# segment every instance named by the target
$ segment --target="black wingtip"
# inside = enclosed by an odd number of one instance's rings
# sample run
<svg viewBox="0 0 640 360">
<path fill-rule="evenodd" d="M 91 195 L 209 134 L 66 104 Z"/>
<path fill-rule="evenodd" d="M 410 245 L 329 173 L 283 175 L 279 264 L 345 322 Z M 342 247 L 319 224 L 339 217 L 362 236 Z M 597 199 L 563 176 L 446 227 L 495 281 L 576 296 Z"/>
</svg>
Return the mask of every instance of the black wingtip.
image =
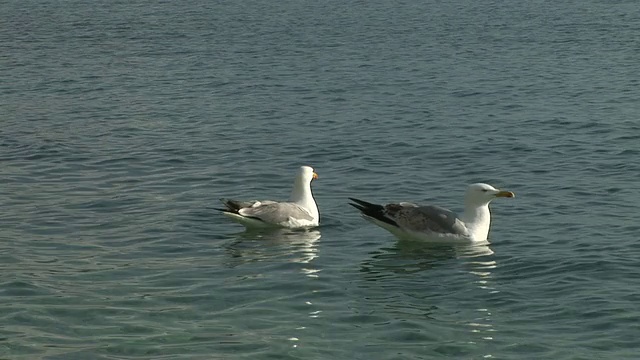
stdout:
<svg viewBox="0 0 640 360">
<path fill-rule="evenodd" d="M 369 206 L 374 204 L 371 204 L 358 199 L 350 197 L 347 198 L 353 202 L 354 203 L 347 203 L 362 212 L 364 213 Z"/>
<path fill-rule="evenodd" d="M 371 203 L 361 200 L 354 198 L 349 197 L 350 200 L 354 202 L 348 204 L 359 210 L 362 214 L 375 219 L 389 224 L 394 226 L 398 226 L 397 223 L 386 216 L 385 207 L 381 205 Z"/>
<path fill-rule="evenodd" d="M 355 203 L 356 204 L 362 207 L 374 207 L 378 205 L 371 203 L 355 198 L 349 197 L 348 199 Z"/>
<path fill-rule="evenodd" d="M 352 206 L 362 212 L 366 209 L 362 206 L 354 203 L 348 203 L 348 205 Z"/>
<path fill-rule="evenodd" d="M 376 204 L 353 198 L 350 197 L 348 198 L 356 204 L 350 203 L 353 207 L 357 205 L 359 209 L 375 209 L 382 210 L 383 206 Z"/>
<path fill-rule="evenodd" d="M 220 200 L 226 207 L 226 209 L 221 211 L 223 211 L 231 213 L 238 213 L 241 208 L 242 210 L 242 204 L 238 201 L 237 201 L 230 199 L 224 198 L 220 198 Z"/>
</svg>

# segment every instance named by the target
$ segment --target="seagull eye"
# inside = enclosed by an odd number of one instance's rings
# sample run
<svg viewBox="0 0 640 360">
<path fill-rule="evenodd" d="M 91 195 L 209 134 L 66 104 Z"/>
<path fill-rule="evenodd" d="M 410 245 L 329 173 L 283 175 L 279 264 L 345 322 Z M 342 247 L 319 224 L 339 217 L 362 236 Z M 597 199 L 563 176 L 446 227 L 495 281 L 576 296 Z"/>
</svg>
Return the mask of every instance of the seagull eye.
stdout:
<svg viewBox="0 0 640 360">
<path fill-rule="evenodd" d="M 488 192 L 488 189 L 482 189 L 482 192 Z"/>
</svg>

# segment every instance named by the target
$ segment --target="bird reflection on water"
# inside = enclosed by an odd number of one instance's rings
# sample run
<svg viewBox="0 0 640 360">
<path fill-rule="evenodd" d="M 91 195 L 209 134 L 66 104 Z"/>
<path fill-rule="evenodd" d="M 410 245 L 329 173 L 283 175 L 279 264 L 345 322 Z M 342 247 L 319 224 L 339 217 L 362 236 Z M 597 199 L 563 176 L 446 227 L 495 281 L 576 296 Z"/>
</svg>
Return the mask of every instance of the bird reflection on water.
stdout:
<svg viewBox="0 0 640 360">
<path fill-rule="evenodd" d="M 289 262 L 303 264 L 308 264 L 318 257 L 318 251 L 317 242 L 321 238 L 321 234 L 319 230 L 304 230 L 275 229 L 267 231 L 246 231 L 232 235 L 233 240 L 224 246 L 226 252 L 229 256 L 226 262 L 227 266 L 234 267 L 248 263 L 266 261 L 278 259 L 283 259 Z M 309 276 L 314 276 L 320 270 L 304 267 L 301 271 Z"/>
<path fill-rule="evenodd" d="M 491 256 L 493 253 L 488 244 L 478 244 L 453 246 L 437 245 L 425 243 L 400 241 L 391 248 L 387 247 L 371 252 L 372 257 L 364 261 L 361 266 L 361 271 L 372 275 L 388 273 L 412 273 L 424 271 L 440 265 L 448 260 L 457 259 L 464 259 L 465 263 L 474 266 L 480 262 L 472 260 L 480 257 L 487 256 Z"/>
<path fill-rule="evenodd" d="M 371 257 L 362 262 L 360 268 L 364 281 L 360 284 L 370 294 L 375 292 L 378 296 L 369 296 L 366 307 L 384 306 L 384 313 L 394 314 L 393 322 L 417 322 L 421 318 L 433 324 L 439 322 L 461 324 L 454 327 L 470 336 L 462 335 L 461 342 L 477 346 L 485 346 L 489 355 L 496 331 L 493 326 L 491 300 L 499 292 L 492 283 L 492 272 L 497 265 L 493 251 L 488 244 L 459 246 L 435 246 L 431 244 L 398 241 L 391 247 L 387 246 L 371 252 Z M 451 303 L 452 296 L 458 298 L 457 302 Z M 451 268 L 458 269 L 452 273 Z"/>
<path fill-rule="evenodd" d="M 284 311 L 291 320 L 297 313 L 299 317 L 286 326 L 270 330 L 268 338 L 284 340 L 291 348 L 296 348 L 305 341 L 310 332 L 309 328 L 315 326 L 315 319 L 321 316 L 323 310 L 315 303 L 322 285 L 317 282 L 321 270 L 313 263 L 319 256 L 318 241 L 321 237 L 320 230 L 271 229 L 273 230 L 247 231 L 230 235 L 230 240 L 223 246 L 227 255 L 225 264 L 234 275 L 229 281 L 239 287 L 249 286 L 255 290 L 249 304 L 245 304 L 242 309 L 247 311 L 259 309 L 261 316 L 252 318 L 252 326 L 269 328 L 280 321 Z M 281 282 L 283 278 L 289 279 L 286 283 Z M 255 329 L 257 338 L 260 331 Z"/>
</svg>

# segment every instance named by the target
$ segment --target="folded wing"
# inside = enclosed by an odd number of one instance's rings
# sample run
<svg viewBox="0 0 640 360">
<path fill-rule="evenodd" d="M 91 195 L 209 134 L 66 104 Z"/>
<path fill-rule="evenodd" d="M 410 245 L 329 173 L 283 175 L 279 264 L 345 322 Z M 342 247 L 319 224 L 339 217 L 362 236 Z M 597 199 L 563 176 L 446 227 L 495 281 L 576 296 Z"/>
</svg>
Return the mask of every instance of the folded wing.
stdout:
<svg viewBox="0 0 640 360">
<path fill-rule="evenodd" d="M 384 207 L 388 214 L 393 218 L 400 228 L 413 231 L 427 233 L 429 232 L 447 234 L 465 235 L 467 230 L 462 221 L 460 221 L 455 213 L 447 209 L 436 206 L 415 206 L 409 207 L 398 204 L 389 204 Z"/>
<path fill-rule="evenodd" d="M 454 212 L 444 208 L 436 206 L 420 206 L 410 203 L 393 203 L 385 205 L 377 205 L 353 198 L 349 198 L 354 202 L 349 204 L 360 210 L 364 215 L 392 226 L 396 227 L 400 230 L 413 232 L 458 235 L 464 236 L 468 234 L 467 228 Z"/>
<path fill-rule="evenodd" d="M 238 210 L 238 214 L 247 217 L 255 218 L 267 223 L 278 224 L 294 219 L 299 220 L 306 220 L 310 221 L 314 219 L 307 211 L 298 205 L 293 203 L 283 202 L 282 203 L 274 202 L 264 203 L 264 202 L 257 206 L 247 207 Z"/>
</svg>

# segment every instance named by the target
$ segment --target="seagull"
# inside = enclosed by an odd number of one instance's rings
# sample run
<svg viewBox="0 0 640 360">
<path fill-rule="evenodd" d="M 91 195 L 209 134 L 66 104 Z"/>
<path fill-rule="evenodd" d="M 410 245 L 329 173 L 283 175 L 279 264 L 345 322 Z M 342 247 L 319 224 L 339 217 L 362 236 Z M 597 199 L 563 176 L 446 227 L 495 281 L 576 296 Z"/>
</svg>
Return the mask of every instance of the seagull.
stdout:
<svg viewBox="0 0 640 360">
<path fill-rule="evenodd" d="M 410 240 L 437 243 L 478 243 L 487 242 L 490 225 L 490 214 L 489 203 L 496 198 L 512 198 L 516 195 L 510 191 L 503 191 L 483 183 L 476 183 L 468 186 L 464 199 L 464 212 L 460 216 L 448 209 L 433 205 L 427 205 L 421 206 L 411 203 L 404 202 L 379 205 L 353 198 L 348 198 L 354 203 L 348 203 L 359 210 L 365 219 L 387 230 L 402 240 Z"/>
<path fill-rule="evenodd" d="M 259 200 L 242 201 L 227 199 L 220 199 L 225 206 L 225 209 L 218 209 L 226 216 L 248 228 L 288 228 L 292 229 L 317 227 L 319 223 L 319 212 L 311 190 L 311 182 L 319 177 L 310 166 L 301 166 L 295 178 L 292 192 L 288 202 L 278 202 L 269 200 L 257 201 Z"/>
</svg>

